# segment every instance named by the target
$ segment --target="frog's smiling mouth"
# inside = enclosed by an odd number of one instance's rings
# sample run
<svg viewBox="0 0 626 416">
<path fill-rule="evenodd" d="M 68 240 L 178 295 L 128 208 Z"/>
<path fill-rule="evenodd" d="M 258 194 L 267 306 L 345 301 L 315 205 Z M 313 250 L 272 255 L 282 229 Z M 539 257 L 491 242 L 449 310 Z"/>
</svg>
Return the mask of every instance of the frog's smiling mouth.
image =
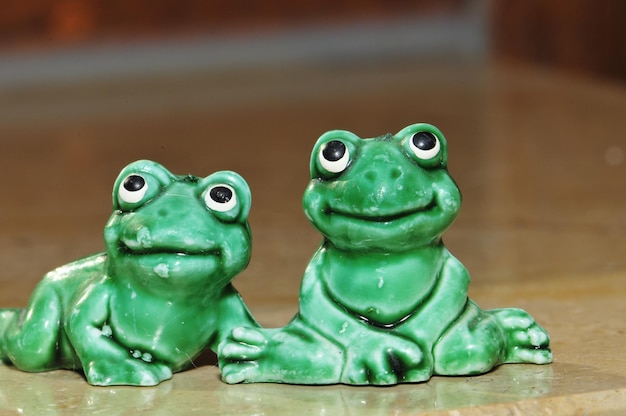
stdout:
<svg viewBox="0 0 626 416">
<path fill-rule="evenodd" d="M 322 210 L 324 214 L 330 217 L 335 216 L 342 217 L 376 223 L 388 223 L 426 213 L 434 211 L 439 206 L 434 195 L 427 204 L 391 213 L 379 214 L 372 210 L 365 212 L 358 213 L 349 211 L 349 210 L 331 206 L 330 204 L 328 205 Z"/>
<path fill-rule="evenodd" d="M 135 247 L 120 240 L 118 244 L 118 260 L 128 266 L 139 267 L 144 277 L 153 274 L 163 279 L 180 281 L 181 278 L 190 282 L 195 282 L 197 278 L 204 279 L 217 271 L 225 261 L 222 250 L 216 247 L 212 249 L 189 246 L 185 247 L 159 246 L 139 246 Z"/>
<path fill-rule="evenodd" d="M 191 247 L 183 248 L 177 247 L 177 248 L 158 246 L 149 246 L 151 247 L 141 246 L 133 247 L 133 245 L 123 241 L 119 241 L 118 250 L 120 253 L 138 256 L 148 256 L 152 255 L 167 256 L 172 256 L 177 258 L 210 256 L 221 257 L 221 251 L 216 248 L 212 249 Z"/>
</svg>

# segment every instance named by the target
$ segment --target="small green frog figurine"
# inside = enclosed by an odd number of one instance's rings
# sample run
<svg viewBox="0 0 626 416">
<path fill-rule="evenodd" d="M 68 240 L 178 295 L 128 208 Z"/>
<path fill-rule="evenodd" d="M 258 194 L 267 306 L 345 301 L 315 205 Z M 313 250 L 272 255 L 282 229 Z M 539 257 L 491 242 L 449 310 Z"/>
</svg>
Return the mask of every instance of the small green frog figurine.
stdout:
<svg viewBox="0 0 626 416">
<path fill-rule="evenodd" d="M 461 203 L 460 192 L 447 171 L 447 145 L 443 135 L 434 125 L 414 124 L 395 134 L 364 140 L 347 131 L 330 131 L 320 137 L 313 150 L 310 164 L 311 180 L 303 199 L 304 210 L 312 223 L 325 237 L 305 272 L 301 287 L 299 312 L 286 327 L 277 329 L 238 327 L 218 347 L 222 377 L 227 383 L 250 382 L 272 382 L 306 384 L 330 384 L 334 383 L 387 385 L 428 380 L 433 375 L 469 375 L 483 373 L 502 363 L 548 363 L 552 360 L 548 335 L 527 313 L 519 309 L 482 310 L 467 297 L 469 274 L 465 268 L 443 245 L 441 237 L 457 216 Z"/>
<path fill-rule="evenodd" d="M 26 309 L 0 309 L 0 358 L 23 370 L 35 372 L 62 368 L 83 370 L 88 382 L 94 385 L 154 385 L 172 377 L 172 373 L 184 369 L 206 348 L 216 349 L 219 342 L 234 327 L 241 325 L 257 326 L 230 281 L 250 262 L 251 236 L 247 219 L 251 202 L 250 190 L 242 177 L 231 171 L 220 171 L 204 178 L 174 175 L 156 162 L 137 161 L 124 168 L 115 183 L 113 191 L 113 213 L 104 230 L 106 252 L 76 261 L 48 273 L 35 290 Z"/>
</svg>

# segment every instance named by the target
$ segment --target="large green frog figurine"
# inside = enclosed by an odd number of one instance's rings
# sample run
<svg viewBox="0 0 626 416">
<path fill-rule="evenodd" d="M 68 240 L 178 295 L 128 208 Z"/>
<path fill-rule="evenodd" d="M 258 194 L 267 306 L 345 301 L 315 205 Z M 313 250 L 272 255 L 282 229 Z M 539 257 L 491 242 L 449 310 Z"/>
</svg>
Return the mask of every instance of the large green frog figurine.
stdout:
<svg viewBox="0 0 626 416">
<path fill-rule="evenodd" d="M 42 371 L 60 368 L 83 369 L 88 382 L 95 385 L 154 385 L 172 377 L 172 373 L 184 369 L 206 348 L 216 349 L 219 342 L 234 327 L 241 325 L 256 325 L 238 294 L 229 281 L 247 266 L 250 256 L 250 232 L 247 220 L 251 202 L 249 187 L 237 173 L 222 170 L 204 178 L 174 175 L 156 162 L 137 161 L 124 168 L 115 183 L 113 191 L 113 213 L 104 230 L 106 252 L 65 265 L 47 274 L 34 291 L 27 309 L 0 309 L 0 358 L 25 371 Z"/>
<path fill-rule="evenodd" d="M 321 136 L 313 150 L 310 164 L 311 180 L 302 201 L 307 216 L 325 239 L 306 270 L 301 287 L 299 312 L 286 327 L 277 329 L 238 327 L 220 345 L 218 350 L 223 380 L 229 383 L 248 382 L 275 382 L 313 384 L 335 383 L 389 385 L 404 382 L 422 382 L 434 375 L 467 375 L 483 373 L 502 363 L 550 363 L 552 358 L 547 334 L 527 313 L 519 309 L 482 310 L 467 297 L 469 275 L 466 269 L 443 245 L 441 235 L 452 223 L 460 209 L 461 199 L 459 190 L 447 172 L 447 148 L 445 138 L 437 128 L 428 124 L 414 124 L 395 134 L 364 140 L 347 131 L 330 131 Z"/>
</svg>

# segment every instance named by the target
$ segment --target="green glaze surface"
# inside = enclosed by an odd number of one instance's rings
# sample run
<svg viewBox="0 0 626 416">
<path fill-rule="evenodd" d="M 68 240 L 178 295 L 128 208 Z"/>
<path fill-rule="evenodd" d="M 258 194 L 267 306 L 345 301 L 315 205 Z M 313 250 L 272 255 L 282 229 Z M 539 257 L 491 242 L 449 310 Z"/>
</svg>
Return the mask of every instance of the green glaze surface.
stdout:
<svg viewBox="0 0 626 416">
<path fill-rule="evenodd" d="M 204 178 L 174 175 L 155 162 L 137 161 L 124 168 L 115 183 L 113 191 L 113 212 L 104 230 L 106 252 L 76 261 L 48 273 L 35 289 L 26 309 L 0 309 L 0 358 L 25 371 L 43 371 L 60 368 L 83 370 L 88 382 L 95 385 L 154 385 L 172 377 L 172 373 L 184 369 L 206 348 L 216 349 L 219 342 L 233 327 L 256 324 L 230 281 L 247 266 L 250 257 L 251 237 L 247 219 L 251 201 L 249 188 L 244 179 L 234 172 L 220 171 Z"/>
<path fill-rule="evenodd" d="M 433 375 L 467 375 L 483 373 L 502 363 L 549 363 L 552 359 L 548 335 L 525 311 L 518 309 L 481 310 L 467 295 L 469 275 L 466 269 L 443 245 L 441 237 L 457 216 L 461 203 L 460 192 L 447 171 L 447 147 L 445 138 L 437 128 L 428 124 L 414 124 L 395 134 L 364 140 L 347 131 L 330 131 L 320 137 L 313 150 L 310 164 L 311 180 L 302 199 L 306 215 L 325 238 L 305 272 L 301 287 L 299 312 L 286 327 L 275 329 L 238 327 L 219 345 L 218 352 L 223 380 L 228 383 L 249 382 L 273 382 L 307 384 L 331 384 L 335 383 L 387 385 L 425 381 Z"/>
</svg>

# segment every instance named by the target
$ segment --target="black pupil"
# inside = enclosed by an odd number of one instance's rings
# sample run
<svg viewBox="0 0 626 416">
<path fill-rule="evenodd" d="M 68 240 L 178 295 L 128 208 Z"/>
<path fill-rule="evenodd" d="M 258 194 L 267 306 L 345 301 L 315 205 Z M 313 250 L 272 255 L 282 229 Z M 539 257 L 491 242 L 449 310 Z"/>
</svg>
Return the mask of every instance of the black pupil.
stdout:
<svg viewBox="0 0 626 416">
<path fill-rule="evenodd" d="M 437 140 L 435 136 L 431 133 L 427 132 L 421 132 L 414 134 L 412 139 L 414 146 L 422 150 L 428 150 L 432 149 L 436 146 Z"/>
<path fill-rule="evenodd" d="M 126 178 L 123 184 L 124 188 L 128 191 L 132 192 L 137 191 L 143 188 L 145 184 L 145 182 L 144 178 L 138 175 L 130 175 L 130 176 Z"/>
<path fill-rule="evenodd" d="M 324 158 L 329 161 L 337 161 L 341 159 L 344 155 L 346 151 L 346 146 L 342 142 L 337 140 L 329 141 L 322 152 Z"/>
<path fill-rule="evenodd" d="M 210 197 L 215 201 L 219 203 L 224 203 L 229 202 L 232 197 L 232 191 L 226 187 L 222 186 L 216 186 L 210 190 Z"/>
</svg>

